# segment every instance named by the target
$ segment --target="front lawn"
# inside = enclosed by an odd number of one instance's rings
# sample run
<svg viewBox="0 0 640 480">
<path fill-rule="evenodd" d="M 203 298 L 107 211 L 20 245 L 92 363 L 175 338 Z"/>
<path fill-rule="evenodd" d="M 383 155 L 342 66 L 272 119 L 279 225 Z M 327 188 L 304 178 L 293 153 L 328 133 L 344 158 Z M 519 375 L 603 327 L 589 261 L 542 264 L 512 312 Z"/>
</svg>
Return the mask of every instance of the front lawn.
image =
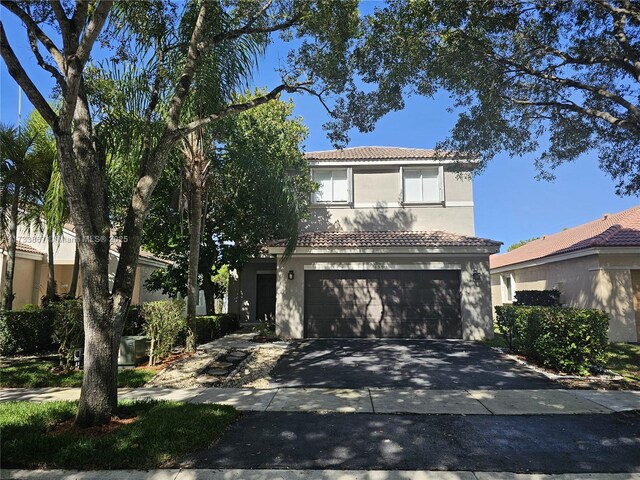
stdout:
<svg viewBox="0 0 640 480">
<path fill-rule="evenodd" d="M 190 452 L 206 447 L 223 434 L 228 425 L 237 417 L 238 413 L 233 407 L 228 406 L 171 402 L 121 402 L 117 411 L 120 421 L 107 427 L 79 430 L 71 425 L 77 408 L 77 402 L 54 402 L 44 403 L 8 402 L 0 404 L 0 449 L 2 453 L 1 465 L 5 468 L 117 469 L 148 469 L 174 466 L 179 458 Z"/>
<path fill-rule="evenodd" d="M 30 359 L 2 366 L 0 374 L 0 386 L 5 388 L 12 387 L 34 388 L 39 387 L 80 387 L 82 380 L 82 371 L 75 370 L 65 373 L 56 373 L 51 371 L 57 364 L 49 360 L 37 359 Z M 157 370 L 141 368 L 118 370 L 118 387 L 141 387 L 156 374 Z"/>
<path fill-rule="evenodd" d="M 610 343 L 607 352 L 607 363 L 606 368 L 615 372 L 623 376 L 627 381 L 634 382 L 640 382 L 640 345 L 636 344 L 618 343 Z"/>
</svg>

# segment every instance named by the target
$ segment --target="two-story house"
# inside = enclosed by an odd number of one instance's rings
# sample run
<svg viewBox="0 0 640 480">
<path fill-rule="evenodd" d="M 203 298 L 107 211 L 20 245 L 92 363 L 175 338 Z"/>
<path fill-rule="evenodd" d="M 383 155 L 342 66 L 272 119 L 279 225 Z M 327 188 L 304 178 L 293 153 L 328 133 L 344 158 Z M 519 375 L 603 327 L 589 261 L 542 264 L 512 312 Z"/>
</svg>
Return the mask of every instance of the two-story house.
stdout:
<svg viewBox="0 0 640 480">
<path fill-rule="evenodd" d="M 446 338 L 478 339 L 493 336 L 489 266 L 489 255 L 499 250 L 500 242 L 475 237 L 472 184 L 470 176 L 459 175 L 460 165 L 436 156 L 433 150 L 386 147 L 357 147 L 339 150 L 306 153 L 313 178 L 321 188 L 313 195 L 311 218 L 302 225 L 296 250 L 287 258 L 284 242 L 274 242 L 268 246 L 268 255 L 248 263 L 230 284 L 229 299 L 230 311 L 240 314 L 242 321 L 251 321 L 275 313 L 277 335 L 287 338 L 327 337 Z"/>
</svg>

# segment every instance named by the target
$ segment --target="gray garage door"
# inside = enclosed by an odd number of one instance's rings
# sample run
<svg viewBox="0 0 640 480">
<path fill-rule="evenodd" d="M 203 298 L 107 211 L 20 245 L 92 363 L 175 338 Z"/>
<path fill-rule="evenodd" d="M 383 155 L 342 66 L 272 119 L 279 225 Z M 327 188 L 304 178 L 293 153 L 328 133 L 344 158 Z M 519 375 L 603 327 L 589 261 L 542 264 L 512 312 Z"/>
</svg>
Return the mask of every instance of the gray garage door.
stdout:
<svg viewBox="0 0 640 480">
<path fill-rule="evenodd" d="M 305 271 L 305 336 L 326 338 L 337 337 L 427 338 L 461 338 L 460 285 L 460 272 L 456 270 L 423 271 Z"/>
</svg>

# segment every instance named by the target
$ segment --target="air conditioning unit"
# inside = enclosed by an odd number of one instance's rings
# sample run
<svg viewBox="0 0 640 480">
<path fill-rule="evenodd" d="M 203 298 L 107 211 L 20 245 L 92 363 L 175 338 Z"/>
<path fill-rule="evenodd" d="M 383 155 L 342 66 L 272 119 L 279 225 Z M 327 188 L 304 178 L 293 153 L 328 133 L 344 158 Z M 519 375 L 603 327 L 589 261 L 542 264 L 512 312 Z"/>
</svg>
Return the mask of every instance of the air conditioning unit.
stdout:
<svg viewBox="0 0 640 480">
<path fill-rule="evenodd" d="M 118 366 L 135 366 L 141 363 L 147 357 L 150 346 L 150 342 L 148 338 L 144 336 L 123 336 L 120 343 L 118 359 Z"/>
</svg>

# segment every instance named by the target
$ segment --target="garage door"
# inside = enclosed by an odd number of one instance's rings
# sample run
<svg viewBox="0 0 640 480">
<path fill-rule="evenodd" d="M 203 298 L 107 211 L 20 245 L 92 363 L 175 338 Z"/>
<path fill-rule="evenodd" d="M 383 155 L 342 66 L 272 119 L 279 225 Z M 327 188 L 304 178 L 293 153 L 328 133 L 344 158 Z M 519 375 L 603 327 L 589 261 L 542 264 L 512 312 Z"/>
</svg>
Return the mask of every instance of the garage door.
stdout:
<svg viewBox="0 0 640 480">
<path fill-rule="evenodd" d="M 305 271 L 305 337 L 346 337 L 417 338 L 461 338 L 460 285 L 460 272 L 456 270 L 424 271 L 407 270 L 403 271 Z"/>
</svg>

